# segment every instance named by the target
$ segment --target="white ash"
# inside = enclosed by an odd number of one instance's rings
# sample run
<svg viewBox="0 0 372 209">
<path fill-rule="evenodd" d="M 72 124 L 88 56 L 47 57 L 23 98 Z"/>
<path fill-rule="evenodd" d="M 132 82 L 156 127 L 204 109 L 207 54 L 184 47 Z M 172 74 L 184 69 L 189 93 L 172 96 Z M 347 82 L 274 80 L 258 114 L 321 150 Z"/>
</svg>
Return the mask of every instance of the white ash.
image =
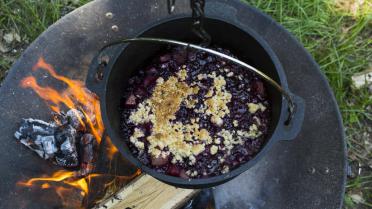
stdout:
<svg viewBox="0 0 372 209">
<path fill-rule="evenodd" d="M 78 166 L 78 157 L 75 144 L 75 138 L 77 134 L 76 130 L 70 125 L 66 124 L 59 126 L 52 122 L 50 123 L 40 120 L 30 118 L 28 119 L 23 119 L 19 130 L 15 132 L 14 136 L 23 144 L 35 152 L 44 159 L 54 159 L 57 164 L 64 167 L 74 167 Z"/>
<path fill-rule="evenodd" d="M 70 109 L 66 114 L 67 118 L 70 120 L 70 124 L 76 129 L 79 130 L 83 130 L 84 126 L 82 123 L 85 119 L 85 117 L 83 113 L 82 112 L 75 109 Z"/>
<path fill-rule="evenodd" d="M 59 166 L 71 168 L 81 168 L 78 172 L 79 176 L 84 176 L 92 172 L 95 167 L 97 142 L 93 135 L 87 133 L 83 123 L 85 119 L 84 115 L 80 110 L 72 109 L 65 113 L 55 115 L 56 122 L 48 122 L 41 120 L 29 118 L 22 120 L 19 130 L 15 132 L 14 136 L 24 145 L 38 154 L 41 158 L 52 161 Z M 80 152 L 78 153 L 77 145 L 79 147 Z"/>
<path fill-rule="evenodd" d="M 370 68 L 362 72 L 357 73 L 355 74 L 351 77 L 353 85 L 358 89 L 363 87 L 364 86 L 372 86 L 372 67 L 370 67 Z"/>
<path fill-rule="evenodd" d="M 44 121 L 30 118 L 28 119 L 24 119 L 18 131 L 15 132 L 15 137 L 23 144 L 29 148 L 37 153 L 41 158 L 48 159 L 54 157 L 54 154 L 57 150 L 57 146 L 56 148 L 54 134 L 56 126 L 52 123 L 48 123 Z"/>
</svg>

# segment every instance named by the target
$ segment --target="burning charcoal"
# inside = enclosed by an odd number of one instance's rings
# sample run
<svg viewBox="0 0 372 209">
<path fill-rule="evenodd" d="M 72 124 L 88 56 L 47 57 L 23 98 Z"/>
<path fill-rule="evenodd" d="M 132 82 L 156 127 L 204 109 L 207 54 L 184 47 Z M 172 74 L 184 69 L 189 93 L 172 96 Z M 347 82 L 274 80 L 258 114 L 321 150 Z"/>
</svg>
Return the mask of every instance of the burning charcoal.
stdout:
<svg viewBox="0 0 372 209">
<path fill-rule="evenodd" d="M 53 157 L 57 149 L 54 136 L 55 126 L 53 123 L 49 123 L 39 120 L 28 118 L 30 119 L 23 119 L 19 130 L 15 132 L 15 137 L 23 144 L 29 148 L 34 151 L 41 157 L 45 159 L 49 159 Z"/>
<path fill-rule="evenodd" d="M 94 170 L 97 157 L 96 154 L 96 150 L 98 145 L 96 140 L 92 134 L 84 134 L 81 139 L 80 142 L 81 152 L 81 161 L 79 173 L 80 176 L 85 176 L 89 174 Z"/>
<path fill-rule="evenodd" d="M 64 167 L 74 167 L 78 166 L 79 161 L 78 160 L 78 154 L 77 154 L 75 138 L 77 134 L 77 131 L 72 126 L 68 124 L 64 124 L 64 125 L 57 127 L 55 133 L 55 137 L 57 146 L 59 149 L 56 154 L 56 155 L 55 159 L 57 164 Z"/>
<path fill-rule="evenodd" d="M 50 159 L 54 157 L 57 164 L 64 167 L 74 167 L 78 165 L 78 161 L 75 143 L 75 138 L 77 133 L 75 129 L 71 126 L 67 124 L 61 126 L 57 126 L 53 123 L 48 123 L 44 121 L 40 120 L 32 119 L 24 119 L 19 129 L 15 134 L 15 137 L 20 140 L 20 142 L 34 151 L 41 157 L 45 159 Z"/>
<path fill-rule="evenodd" d="M 50 159 L 54 161 L 54 163 L 60 166 L 70 168 L 77 167 L 81 168 L 77 172 L 77 176 L 86 176 L 94 170 L 95 166 L 97 150 L 97 142 L 93 135 L 84 132 L 86 131 L 84 124 L 86 120 L 85 116 L 81 111 L 74 109 L 70 109 L 66 114 L 62 113 L 54 116 L 55 122 L 51 122 L 49 123 L 41 120 L 31 119 L 23 119 L 19 130 L 15 132 L 15 137 L 23 144 L 35 152 L 41 157 L 45 159 Z M 77 145 L 79 147 L 80 153 L 78 153 Z M 80 139 L 79 142 L 75 140 Z"/>
<path fill-rule="evenodd" d="M 71 126 L 77 130 L 82 131 L 84 131 L 85 127 L 83 123 L 82 123 L 85 119 L 84 115 L 81 111 L 74 109 L 70 109 L 66 114 L 66 116 L 68 119 Z"/>
</svg>

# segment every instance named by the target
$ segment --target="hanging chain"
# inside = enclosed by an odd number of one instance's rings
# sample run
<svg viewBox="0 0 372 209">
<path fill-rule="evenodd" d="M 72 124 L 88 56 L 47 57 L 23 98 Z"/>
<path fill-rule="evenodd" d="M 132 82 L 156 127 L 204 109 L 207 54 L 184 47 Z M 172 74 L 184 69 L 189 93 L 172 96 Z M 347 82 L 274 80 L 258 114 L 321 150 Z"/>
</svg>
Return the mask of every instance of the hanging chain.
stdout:
<svg viewBox="0 0 372 209">
<path fill-rule="evenodd" d="M 202 41 L 201 45 L 203 46 L 207 46 L 209 45 L 211 41 L 211 37 L 206 31 L 204 28 L 204 21 L 205 13 L 204 15 L 205 0 L 191 0 L 191 5 L 193 21 L 193 31 L 198 37 L 202 39 Z"/>
<path fill-rule="evenodd" d="M 210 45 L 211 41 L 211 37 L 204 28 L 204 21 L 205 13 L 204 15 L 205 0 L 190 0 L 190 4 L 192 11 L 193 24 L 192 25 L 192 30 L 196 36 L 197 35 L 202 41 L 201 44 L 202 46 L 206 46 Z M 175 0 L 168 0 L 168 11 L 170 15 L 174 10 L 175 6 Z"/>
</svg>

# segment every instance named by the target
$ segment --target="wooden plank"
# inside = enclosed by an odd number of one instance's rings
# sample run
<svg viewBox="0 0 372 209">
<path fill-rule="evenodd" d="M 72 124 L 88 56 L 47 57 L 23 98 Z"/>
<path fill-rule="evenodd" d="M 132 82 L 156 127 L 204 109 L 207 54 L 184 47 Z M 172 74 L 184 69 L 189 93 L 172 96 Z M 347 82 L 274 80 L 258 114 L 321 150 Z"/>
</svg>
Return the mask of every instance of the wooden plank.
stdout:
<svg viewBox="0 0 372 209">
<path fill-rule="evenodd" d="M 115 195 L 99 205 L 97 208 L 102 209 L 124 209 L 128 208 L 149 209 L 175 209 L 179 207 L 196 194 L 199 190 L 177 188 L 166 184 L 146 174 L 143 174 L 135 179 L 129 184 L 122 189 Z"/>
</svg>

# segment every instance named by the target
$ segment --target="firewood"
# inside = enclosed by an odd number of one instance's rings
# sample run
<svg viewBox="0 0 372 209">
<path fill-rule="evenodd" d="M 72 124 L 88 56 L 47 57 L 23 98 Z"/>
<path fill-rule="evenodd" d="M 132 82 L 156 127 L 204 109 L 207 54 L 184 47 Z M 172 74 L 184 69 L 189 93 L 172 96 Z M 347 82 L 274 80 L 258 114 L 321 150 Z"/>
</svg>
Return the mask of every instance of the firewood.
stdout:
<svg viewBox="0 0 372 209">
<path fill-rule="evenodd" d="M 199 190 L 177 188 L 166 184 L 146 174 L 143 174 L 132 181 L 127 185 L 110 198 L 105 201 L 95 208 L 98 209 L 124 209 L 128 208 L 135 209 L 133 208 L 150 209 L 158 208 L 165 209 L 175 209 L 181 206 L 199 192 Z"/>
</svg>

